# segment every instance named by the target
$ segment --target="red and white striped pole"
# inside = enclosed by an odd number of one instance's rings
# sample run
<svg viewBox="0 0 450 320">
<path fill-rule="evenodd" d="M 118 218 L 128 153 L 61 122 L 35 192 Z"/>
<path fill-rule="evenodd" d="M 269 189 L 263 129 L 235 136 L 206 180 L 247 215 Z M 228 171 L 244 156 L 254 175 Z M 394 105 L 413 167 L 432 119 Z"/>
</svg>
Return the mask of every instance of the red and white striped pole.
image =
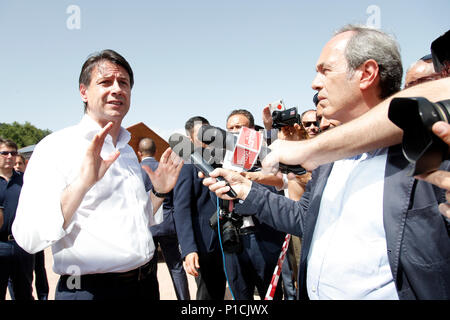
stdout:
<svg viewBox="0 0 450 320">
<path fill-rule="evenodd" d="M 291 236 L 290 234 L 287 234 L 284 241 L 281 252 L 278 259 L 276 267 L 275 267 L 273 275 L 265 297 L 265 300 L 273 300 L 274 296 L 277 286 L 282 267 L 282 265 L 285 259 Z"/>
</svg>

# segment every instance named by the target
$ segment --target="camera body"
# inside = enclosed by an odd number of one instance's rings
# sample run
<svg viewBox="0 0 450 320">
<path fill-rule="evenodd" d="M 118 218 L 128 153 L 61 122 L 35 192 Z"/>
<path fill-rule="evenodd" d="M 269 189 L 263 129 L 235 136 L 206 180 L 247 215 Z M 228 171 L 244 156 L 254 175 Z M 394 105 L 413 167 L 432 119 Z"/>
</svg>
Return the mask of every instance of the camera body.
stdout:
<svg viewBox="0 0 450 320">
<path fill-rule="evenodd" d="M 272 120 L 273 122 L 272 127 L 275 129 L 279 129 L 285 126 L 292 126 L 296 123 L 300 124 L 300 115 L 299 115 L 296 107 L 294 107 L 289 109 L 281 111 L 276 111 L 276 110 L 272 112 Z"/>
<path fill-rule="evenodd" d="M 220 230 L 222 246 L 225 253 L 242 253 L 243 247 L 239 237 L 240 233 L 239 231 L 243 224 L 243 217 L 237 214 L 233 210 L 229 211 L 226 207 L 226 204 L 222 204 L 221 200 L 221 208 L 218 221 L 217 213 L 214 213 L 211 217 L 209 221 L 210 226 L 214 231 L 218 232 L 218 226 L 220 221 Z"/>
</svg>

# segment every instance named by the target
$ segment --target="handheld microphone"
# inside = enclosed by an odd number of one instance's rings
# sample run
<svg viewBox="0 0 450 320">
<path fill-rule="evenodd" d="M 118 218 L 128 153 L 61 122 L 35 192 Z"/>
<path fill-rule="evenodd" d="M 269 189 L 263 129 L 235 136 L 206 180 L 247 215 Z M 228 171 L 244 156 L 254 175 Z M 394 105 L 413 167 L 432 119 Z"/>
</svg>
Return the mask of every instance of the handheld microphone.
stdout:
<svg viewBox="0 0 450 320">
<path fill-rule="evenodd" d="M 237 136 L 218 127 L 208 125 L 204 125 L 198 129 L 198 139 L 204 143 L 217 149 L 225 149 L 231 151 L 233 151 L 237 143 Z M 279 170 L 283 173 L 293 173 L 297 175 L 301 175 L 306 173 L 305 169 L 299 165 L 286 165 L 279 162 Z M 270 148 L 264 147 L 266 146 L 261 146 L 260 151 L 258 156 L 258 160 L 255 164 L 256 167 L 261 167 L 261 161 L 271 152 Z"/>
<path fill-rule="evenodd" d="M 188 137 L 176 133 L 169 136 L 169 144 L 173 151 L 185 161 L 189 161 L 204 174 L 209 178 L 209 174 L 215 169 L 206 161 L 205 161 L 200 153 L 198 153 L 193 144 Z M 237 198 L 237 195 L 226 180 L 220 176 L 215 179 L 218 181 L 225 181 L 226 185 L 230 187 L 230 189 L 227 193 L 227 195 L 233 198 Z"/>
</svg>

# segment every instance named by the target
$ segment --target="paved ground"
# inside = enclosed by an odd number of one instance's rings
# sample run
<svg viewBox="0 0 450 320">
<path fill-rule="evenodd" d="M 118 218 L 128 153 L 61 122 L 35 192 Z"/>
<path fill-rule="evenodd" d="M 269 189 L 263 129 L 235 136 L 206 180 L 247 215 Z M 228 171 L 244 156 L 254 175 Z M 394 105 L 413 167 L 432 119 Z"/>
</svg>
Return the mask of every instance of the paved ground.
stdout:
<svg viewBox="0 0 450 320">
<path fill-rule="evenodd" d="M 158 262 L 158 279 L 159 283 L 160 295 L 161 300 L 177 300 L 170 276 L 169 272 L 165 263 L 166 262 Z M 45 261 L 48 280 L 50 289 L 49 292 L 49 300 L 54 300 L 55 290 L 59 275 L 55 274 L 52 269 L 53 263 L 52 253 L 50 248 L 45 249 Z M 196 284 L 193 276 L 188 275 L 188 280 L 191 298 L 193 300 L 195 300 L 196 292 Z M 227 300 L 231 300 L 231 296 L 227 289 Z M 36 299 L 37 295 L 33 285 L 33 294 Z M 9 291 L 7 294 L 7 300 L 10 300 Z"/>
</svg>

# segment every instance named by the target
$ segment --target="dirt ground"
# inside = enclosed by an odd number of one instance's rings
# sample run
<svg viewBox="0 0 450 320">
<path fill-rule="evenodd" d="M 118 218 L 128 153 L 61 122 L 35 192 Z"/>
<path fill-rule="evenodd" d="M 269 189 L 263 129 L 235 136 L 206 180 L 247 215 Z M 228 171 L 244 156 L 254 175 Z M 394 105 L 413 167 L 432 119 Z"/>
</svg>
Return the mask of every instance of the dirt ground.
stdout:
<svg viewBox="0 0 450 320">
<path fill-rule="evenodd" d="M 167 267 L 164 261 L 160 260 L 158 263 L 158 277 L 160 293 L 160 300 L 177 300 L 176 296 L 170 275 Z M 53 263 L 53 259 L 52 255 L 51 248 L 47 248 L 45 251 L 45 261 L 46 269 L 49 285 L 49 300 L 54 300 L 55 292 L 56 285 L 60 275 L 55 274 L 52 269 Z M 195 299 L 197 288 L 194 277 L 190 275 L 187 275 L 188 279 L 190 294 L 192 300 L 196 300 Z M 232 298 L 227 287 L 226 299 L 229 300 Z M 35 288 L 33 283 L 33 295 L 37 300 L 37 296 Z M 9 300 L 11 299 L 8 291 L 6 299 Z"/>
</svg>

